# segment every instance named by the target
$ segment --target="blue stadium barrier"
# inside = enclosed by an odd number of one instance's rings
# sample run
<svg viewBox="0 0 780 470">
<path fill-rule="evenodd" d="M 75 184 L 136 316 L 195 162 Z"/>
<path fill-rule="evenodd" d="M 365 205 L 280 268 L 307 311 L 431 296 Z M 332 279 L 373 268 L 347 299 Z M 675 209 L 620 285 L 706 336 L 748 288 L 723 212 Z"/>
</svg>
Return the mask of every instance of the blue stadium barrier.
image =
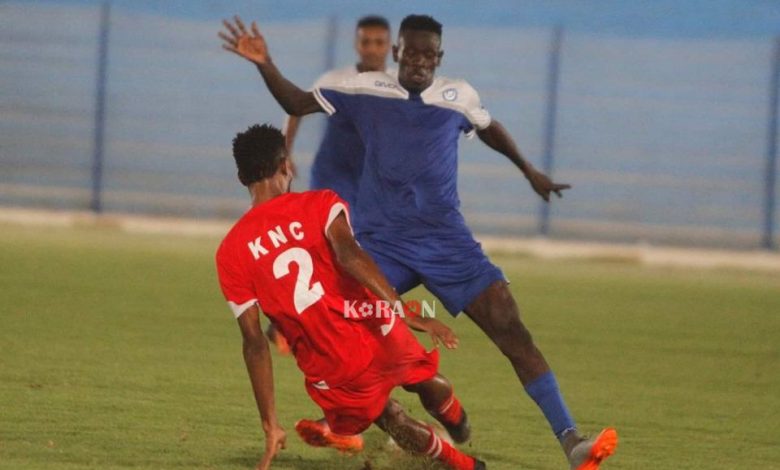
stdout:
<svg viewBox="0 0 780 470">
<path fill-rule="evenodd" d="M 507 236 L 546 236 L 562 238 L 744 248 L 778 248 L 777 134 L 778 42 L 773 38 L 705 38 L 619 35 L 545 28 L 451 26 L 445 31 L 442 75 L 467 78 L 480 93 L 484 104 L 515 136 L 522 151 L 535 165 L 552 171 L 556 180 L 574 185 L 563 197 L 540 210 L 538 198 L 510 162 L 475 140 L 462 142 L 459 186 L 464 214 L 476 232 Z M 234 133 L 256 122 L 283 123 L 284 114 L 266 91 L 254 69 L 219 48 L 214 21 L 162 16 L 115 7 L 29 2 L 4 2 L 0 12 L 0 205 L 232 219 L 248 207 L 245 192 L 236 182 L 229 146 Z M 336 17 L 261 24 L 279 67 L 297 84 L 307 88 L 326 66 L 352 63 L 352 28 L 340 27 Z M 300 176 L 294 186 L 302 190 L 308 186 L 308 169 L 322 129 L 323 115 L 305 118 L 295 150 Z"/>
</svg>

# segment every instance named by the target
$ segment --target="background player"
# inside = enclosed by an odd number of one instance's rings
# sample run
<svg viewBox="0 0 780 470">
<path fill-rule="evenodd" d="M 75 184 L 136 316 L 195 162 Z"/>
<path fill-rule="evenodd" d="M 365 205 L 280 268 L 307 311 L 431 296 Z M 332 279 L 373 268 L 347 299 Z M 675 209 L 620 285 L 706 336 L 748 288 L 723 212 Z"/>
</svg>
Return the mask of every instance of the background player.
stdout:
<svg viewBox="0 0 780 470">
<path fill-rule="evenodd" d="M 364 149 L 356 128 L 350 121 L 339 116 L 335 115 L 327 119 L 325 131 L 311 167 L 310 189 L 332 189 L 353 206 L 357 193 L 357 183 L 361 174 Z M 359 62 L 349 66 L 328 71 L 314 82 L 313 88 L 337 85 L 342 82 L 364 72 L 385 71 L 387 57 L 391 48 L 390 25 L 384 17 L 372 15 L 358 19 L 355 31 L 354 47 Z M 297 116 L 288 116 L 285 132 L 288 151 L 292 154 L 294 142 L 302 118 Z"/>
<path fill-rule="evenodd" d="M 275 454 L 285 446 L 286 436 L 276 417 L 271 356 L 259 323 L 260 308 L 287 339 L 305 377 L 307 392 L 323 411 L 334 434 L 347 436 L 360 433 L 374 422 L 405 450 L 437 459 L 454 470 L 486 469 L 483 463 L 465 455 L 438 437 L 430 427 L 409 417 L 389 395 L 395 386 L 406 386 L 418 393 L 424 406 L 447 428 L 468 427 L 463 413 L 456 424 L 450 411 L 456 401 L 450 383 L 437 373 L 439 351 L 426 352 L 399 317 L 348 318 L 346 304 L 376 305 L 378 300 L 400 305 L 401 300 L 369 256 L 359 247 L 352 234 L 346 203 L 330 190 L 289 193 L 293 174 L 281 132 L 270 126 L 254 126 L 236 136 L 232 147 L 240 182 L 249 188 L 253 206 L 232 228 L 219 247 L 216 258 L 221 288 L 239 324 L 244 339 L 244 356 L 266 436 L 266 451 L 258 467 L 268 469 Z M 427 333 L 450 349 L 457 346 L 457 339 L 447 327 L 433 318 L 405 317 L 411 327 Z"/>
<path fill-rule="evenodd" d="M 349 203 L 351 207 L 355 205 L 358 181 L 362 170 L 364 147 L 355 127 L 349 120 L 335 114 L 326 120 L 325 131 L 311 167 L 310 189 L 332 189 Z M 355 30 L 354 48 L 359 62 L 349 66 L 328 71 L 318 79 L 312 87 L 320 87 L 336 85 L 360 73 L 367 72 L 385 71 L 386 60 L 391 48 L 390 25 L 384 17 L 373 15 L 358 19 Z M 288 115 L 285 132 L 287 150 L 292 156 L 294 143 L 302 117 Z M 280 353 L 285 354 L 289 353 L 289 347 L 283 337 L 270 325 L 266 331 L 268 336 L 276 345 Z"/>
<path fill-rule="evenodd" d="M 602 460 L 613 453 L 617 443 L 617 433 L 612 429 L 605 429 L 592 440 L 581 437 L 560 392 L 556 378 L 519 316 L 519 309 L 500 270 L 489 261 L 472 235 L 459 211 L 457 192 L 457 143 L 460 132 L 475 132 L 485 144 L 506 156 L 521 170 L 533 188 L 547 202 L 551 192 L 560 195 L 569 185 L 554 183 L 523 158 L 510 135 L 481 105 L 476 91 L 464 81 L 434 76 L 443 56 L 441 45 L 442 25 L 429 16 L 409 15 L 401 24 L 398 43 L 393 49 L 394 58 L 399 64 L 398 78 L 382 73 L 361 74 L 349 83 L 305 92 L 283 77 L 270 58 L 265 41 L 253 22 L 251 35 L 237 17 L 235 25 L 223 22 L 229 33 L 221 33 L 225 48 L 255 63 L 273 96 L 289 114 L 302 115 L 314 112 L 340 113 L 350 119 L 358 129 L 366 149 L 356 209 L 357 232 L 361 244 L 375 259 L 397 290 L 404 292 L 421 283 L 440 299 L 454 316 L 463 310 L 484 331 L 510 361 L 529 396 L 537 403 L 560 443 L 572 469 L 597 469 Z"/>
</svg>

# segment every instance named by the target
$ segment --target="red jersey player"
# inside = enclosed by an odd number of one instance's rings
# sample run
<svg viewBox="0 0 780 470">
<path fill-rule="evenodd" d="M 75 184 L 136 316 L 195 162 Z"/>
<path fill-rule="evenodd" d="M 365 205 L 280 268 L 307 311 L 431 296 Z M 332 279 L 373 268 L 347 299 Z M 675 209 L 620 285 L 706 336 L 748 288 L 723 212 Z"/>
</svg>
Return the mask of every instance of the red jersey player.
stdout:
<svg viewBox="0 0 780 470">
<path fill-rule="evenodd" d="M 431 318 L 379 314 L 393 310 L 377 306 L 399 306 L 401 301 L 371 258 L 359 247 L 352 234 L 346 203 L 331 190 L 289 193 L 292 173 L 282 133 L 269 125 L 251 127 L 233 140 L 233 152 L 240 182 L 249 188 L 253 206 L 232 228 L 219 247 L 216 258 L 220 285 L 243 333 L 243 352 L 266 437 L 266 450 L 257 468 L 268 469 L 275 454 L 285 446 L 286 436 L 276 417 L 271 356 L 258 319 L 261 310 L 286 338 L 305 377 L 307 392 L 323 411 L 329 428 L 325 445 L 349 449 L 350 440 L 374 423 L 391 436 L 404 450 L 433 457 L 454 470 L 486 469 L 484 463 L 455 449 L 436 435 L 431 427 L 409 417 L 389 395 L 397 385 L 418 394 L 424 407 L 461 443 L 469 438 L 468 420 L 447 379 L 438 374 L 438 351 L 426 352 L 406 326 L 429 333 L 435 342 L 451 348 L 457 347 L 457 338 L 447 326 Z M 356 305 L 361 314 L 354 315 Z"/>
</svg>

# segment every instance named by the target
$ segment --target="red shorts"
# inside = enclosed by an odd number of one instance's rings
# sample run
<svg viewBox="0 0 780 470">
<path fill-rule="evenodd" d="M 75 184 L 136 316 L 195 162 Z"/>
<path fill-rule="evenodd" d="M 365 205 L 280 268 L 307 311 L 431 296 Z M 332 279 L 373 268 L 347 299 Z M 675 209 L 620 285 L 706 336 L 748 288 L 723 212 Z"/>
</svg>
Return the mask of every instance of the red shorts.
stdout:
<svg viewBox="0 0 780 470">
<path fill-rule="evenodd" d="M 398 323 L 387 336 L 377 336 L 380 346 L 373 361 L 363 373 L 354 379 L 337 387 L 331 388 L 325 384 L 306 383 L 307 392 L 322 410 L 333 433 L 344 435 L 359 434 L 368 428 L 382 413 L 395 387 L 415 384 L 431 379 L 437 374 L 439 358 L 438 349 L 427 353 L 404 323 Z"/>
</svg>

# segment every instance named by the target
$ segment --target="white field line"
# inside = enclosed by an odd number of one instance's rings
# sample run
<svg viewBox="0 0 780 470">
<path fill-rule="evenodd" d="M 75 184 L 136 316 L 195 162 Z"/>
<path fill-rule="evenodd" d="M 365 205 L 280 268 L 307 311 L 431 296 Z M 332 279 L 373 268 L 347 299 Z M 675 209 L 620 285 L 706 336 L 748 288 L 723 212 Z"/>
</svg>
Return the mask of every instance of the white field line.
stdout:
<svg viewBox="0 0 780 470">
<path fill-rule="evenodd" d="M 780 273 L 780 254 L 761 250 L 720 250 L 655 246 L 644 244 L 624 244 L 551 240 L 542 238 L 506 238 L 476 235 L 484 248 L 490 252 L 527 255 L 540 258 L 605 259 L 632 261 L 645 265 L 713 269 L 725 268 Z M 28 226 L 52 226 L 69 227 L 90 226 L 107 227 L 131 233 L 169 235 L 193 237 L 221 237 L 231 228 L 231 221 L 207 219 L 203 220 L 155 217 L 111 213 L 98 215 L 85 211 L 56 211 L 19 208 L 0 208 L 0 223 Z"/>
</svg>

